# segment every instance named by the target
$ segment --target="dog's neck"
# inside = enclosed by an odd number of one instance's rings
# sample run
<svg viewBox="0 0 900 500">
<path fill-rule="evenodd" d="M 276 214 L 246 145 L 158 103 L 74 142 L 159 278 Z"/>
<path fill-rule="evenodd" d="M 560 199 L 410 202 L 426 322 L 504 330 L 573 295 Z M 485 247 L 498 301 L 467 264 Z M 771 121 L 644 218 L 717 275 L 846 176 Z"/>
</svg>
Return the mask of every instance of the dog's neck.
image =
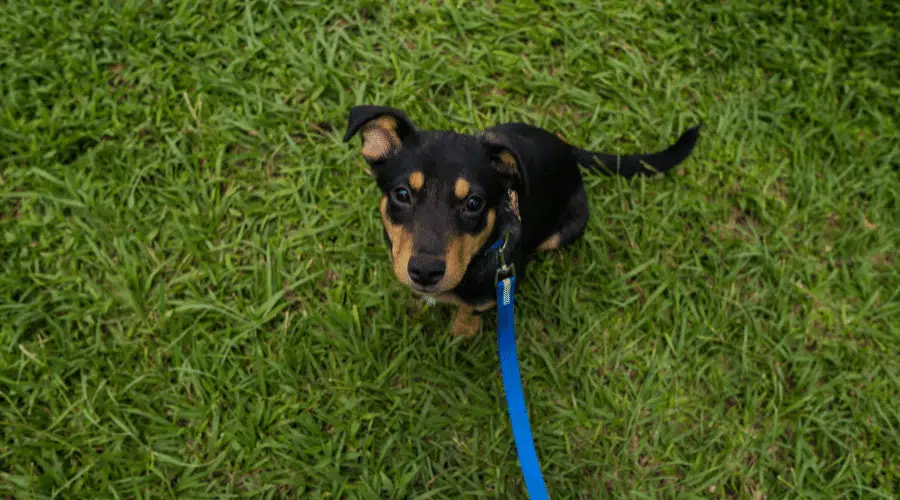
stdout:
<svg viewBox="0 0 900 500">
<path fill-rule="evenodd" d="M 504 205 L 499 212 L 498 222 L 493 233 L 493 238 L 489 247 L 478 256 L 479 258 L 491 253 L 499 251 L 501 246 L 510 249 L 514 248 L 518 243 L 521 233 L 521 216 L 519 211 L 518 198 L 518 193 L 512 189 L 508 189 Z"/>
</svg>

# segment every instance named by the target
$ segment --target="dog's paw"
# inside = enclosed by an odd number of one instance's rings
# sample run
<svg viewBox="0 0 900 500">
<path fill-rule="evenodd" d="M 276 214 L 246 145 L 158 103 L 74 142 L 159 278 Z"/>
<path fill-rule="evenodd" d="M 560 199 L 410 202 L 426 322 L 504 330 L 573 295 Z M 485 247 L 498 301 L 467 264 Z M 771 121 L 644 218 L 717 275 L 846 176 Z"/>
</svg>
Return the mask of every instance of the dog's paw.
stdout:
<svg viewBox="0 0 900 500">
<path fill-rule="evenodd" d="M 455 317 L 451 328 L 452 334 L 457 336 L 468 337 L 472 336 L 478 332 L 481 326 L 481 317 L 477 315 L 472 314 L 470 310 L 466 310 L 460 309 L 457 313 Z"/>
</svg>

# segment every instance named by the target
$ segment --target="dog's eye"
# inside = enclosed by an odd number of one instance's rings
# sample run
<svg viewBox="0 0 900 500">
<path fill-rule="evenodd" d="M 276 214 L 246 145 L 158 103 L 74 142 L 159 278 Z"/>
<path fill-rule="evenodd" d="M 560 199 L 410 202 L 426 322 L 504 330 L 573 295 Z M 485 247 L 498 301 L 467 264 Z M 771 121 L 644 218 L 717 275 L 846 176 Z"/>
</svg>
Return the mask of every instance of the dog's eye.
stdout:
<svg viewBox="0 0 900 500">
<path fill-rule="evenodd" d="M 392 192 L 392 197 L 395 203 L 402 205 L 407 205 L 411 203 L 411 198 L 409 190 L 404 187 L 396 187 Z"/>
<path fill-rule="evenodd" d="M 466 200 L 465 207 L 466 211 L 471 213 L 475 213 L 479 212 L 482 208 L 484 204 L 484 199 L 478 196 L 471 196 Z"/>
</svg>

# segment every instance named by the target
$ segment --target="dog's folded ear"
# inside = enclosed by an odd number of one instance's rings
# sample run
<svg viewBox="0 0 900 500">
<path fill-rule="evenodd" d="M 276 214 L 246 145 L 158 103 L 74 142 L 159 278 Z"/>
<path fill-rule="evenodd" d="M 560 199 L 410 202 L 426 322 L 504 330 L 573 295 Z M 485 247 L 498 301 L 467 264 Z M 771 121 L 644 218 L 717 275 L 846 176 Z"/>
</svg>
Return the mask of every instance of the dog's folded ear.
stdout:
<svg viewBox="0 0 900 500">
<path fill-rule="evenodd" d="M 359 131 L 362 138 L 361 153 L 369 164 L 384 160 L 397 152 L 415 136 L 416 128 L 403 112 L 396 109 L 380 106 L 362 105 L 351 108 L 348 121 L 348 127 L 343 139 L 346 143 Z"/>
<path fill-rule="evenodd" d="M 520 160 L 519 156 L 504 137 L 496 133 L 490 132 L 482 138 L 482 143 L 491 156 L 491 163 L 498 172 L 505 176 L 517 181 L 521 181 Z"/>
</svg>

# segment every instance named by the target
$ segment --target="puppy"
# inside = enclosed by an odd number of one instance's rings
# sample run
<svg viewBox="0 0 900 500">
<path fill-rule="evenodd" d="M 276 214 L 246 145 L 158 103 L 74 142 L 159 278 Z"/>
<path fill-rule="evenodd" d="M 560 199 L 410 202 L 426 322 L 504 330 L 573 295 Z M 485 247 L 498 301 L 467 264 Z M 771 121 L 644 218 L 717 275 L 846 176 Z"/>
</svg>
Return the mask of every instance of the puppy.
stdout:
<svg viewBox="0 0 900 500">
<path fill-rule="evenodd" d="M 495 306 L 496 273 L 503 263 L 512 265 L 521 283 L 529 259 L 535 252 L 557 249 L 573 242 L 584 233 L 590 209 L 578 166 L 627 177 L 669 170 L 684 161 L 692 152 L 699 134 L 699 125 L 686 131 L 671 148 L 653 154 L 620 156 L 590 152 L 571 145 L 546 130 L 521 123 L 500 124 L 473 135 L 444 131 L 419 130 L 402 111 L 386 107 L 365 105 L 351 108 L 344 141 L 361 134 L 361 152 L 381 190 L 380 215 L 396 278 L 420 295 L 459 306 L 451 328 L 454 334 L 470 336 L 480 329 L 480 314 Z"/>
</svg>

